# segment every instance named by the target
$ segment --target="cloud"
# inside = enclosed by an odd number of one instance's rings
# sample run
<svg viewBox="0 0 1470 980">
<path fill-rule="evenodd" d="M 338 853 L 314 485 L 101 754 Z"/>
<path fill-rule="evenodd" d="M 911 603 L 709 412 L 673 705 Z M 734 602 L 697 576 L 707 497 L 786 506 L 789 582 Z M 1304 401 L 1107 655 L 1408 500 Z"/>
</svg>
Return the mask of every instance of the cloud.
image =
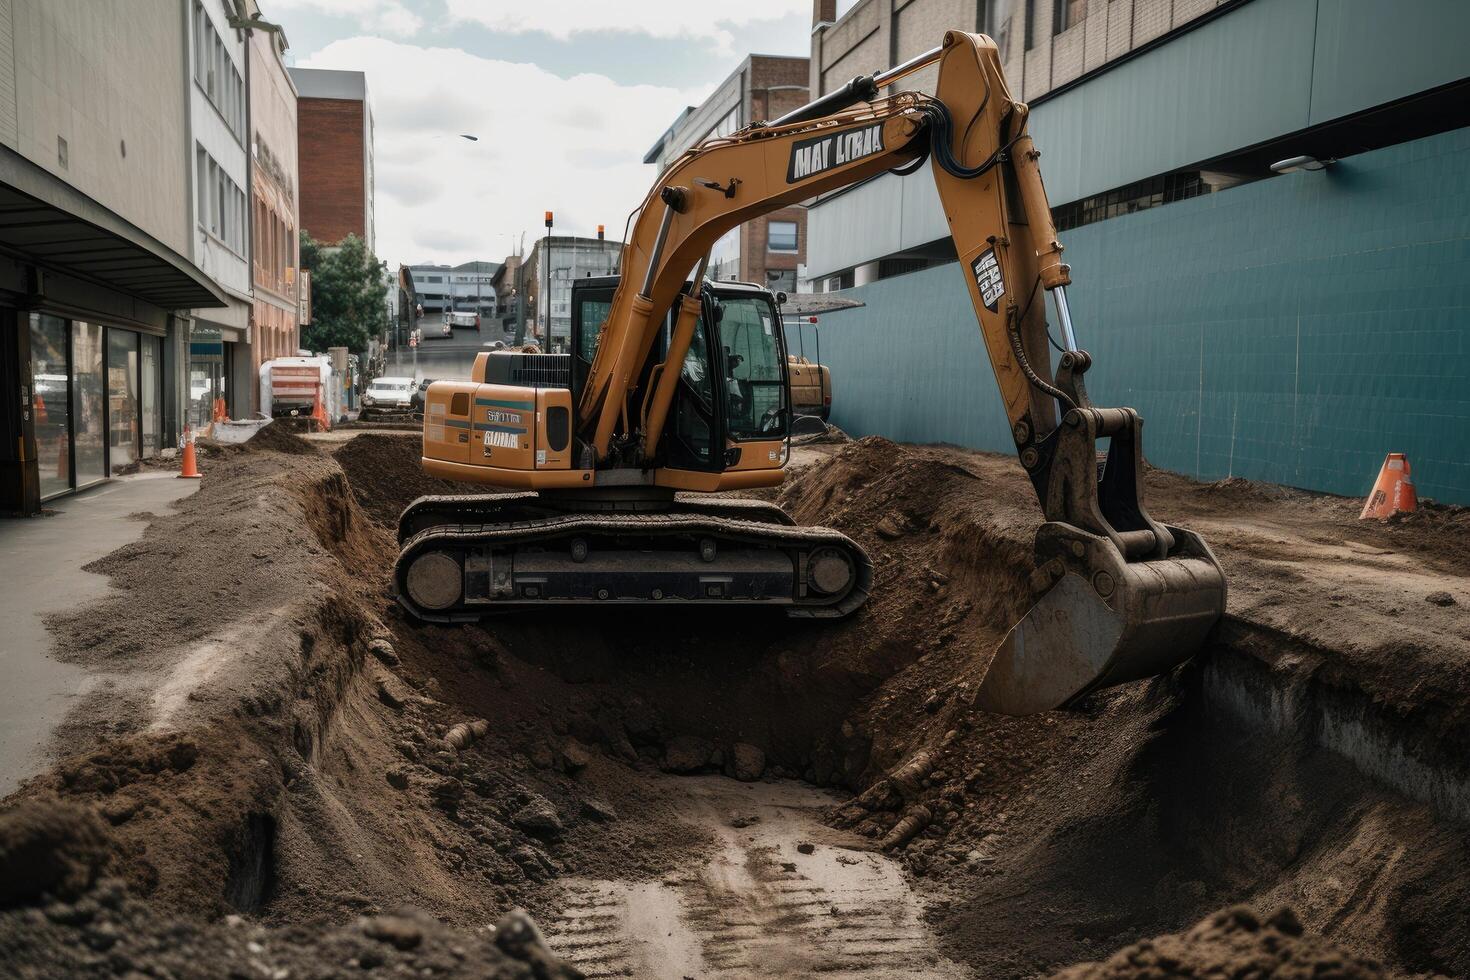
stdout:
<svg viewBox="0 0 1470 980">
<path fill-rule="evenodd" d="M 640 204 L 657 175 L 641 158 L 685 106 L 699 101 L 704 93 L 647 85 L 624 85 L 594 73 L 561 78 L 534 65 L 487 59 L 452 48 L 426 48 L 370 36 L 336 41 L 300 62 L 302 67 L 362 70 L 367 73 L 375 125 L 377 254 L 390 262 L 501 260 L 524 230 L 528 245 L 544 232 L 543 211 L 555 211 L 557 234 L 595 234 L 596 224 L 606 224 L 609 239 L 621 236 L 627 213 Z M 462 132 L 478 136 L 478 143 L 460 139 Z"/>
<path fill-rule="evenodd" d="M 400 0 L 270 0 L 269 6 L 271 17 L 282 11 L 308 10 L 332 16 L 345 17 L 354 21 L 362 31 L 377 32 L 398 37 L 413 36 L 423 27 L 423 20 Z"/>
<path fill-rule="evenodd" d="M 476 23 L 496 32 L 513 34 L 539 32 L 560 40 L 569 40 L 576 34 L 636 33 L 663 40 L 684 39 L 708 43 L 723 55 L 733 50 L 732 28 L 741 28 L 759 22 L 780 20 L 794 14 L 809 15 L 811 8 L 809 0 L 743 0 L 737 3 L 692 3 L 685 0 L 533 0 L 445 0 L 450 19 Z"/>
</svg>

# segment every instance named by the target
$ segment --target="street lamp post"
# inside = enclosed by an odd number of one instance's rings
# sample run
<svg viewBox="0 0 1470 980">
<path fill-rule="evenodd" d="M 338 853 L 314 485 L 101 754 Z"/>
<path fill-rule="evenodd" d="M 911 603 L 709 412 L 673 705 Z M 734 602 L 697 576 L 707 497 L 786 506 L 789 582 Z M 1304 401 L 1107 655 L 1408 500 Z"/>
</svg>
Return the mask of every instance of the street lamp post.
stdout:
<svg viewBox="0 0 1470 980">
<path fill-rule="evenodd" d="M 553 224 L 553 212 L 548 210 L 545 214 L 546 235 L 543 262 L 545 266 L 545 294 L 546 316 L 542 340 L 546 350 L 550 350 L 551 340 L 551 326 L 552 314 L 550 241 Z"/>
</svg>

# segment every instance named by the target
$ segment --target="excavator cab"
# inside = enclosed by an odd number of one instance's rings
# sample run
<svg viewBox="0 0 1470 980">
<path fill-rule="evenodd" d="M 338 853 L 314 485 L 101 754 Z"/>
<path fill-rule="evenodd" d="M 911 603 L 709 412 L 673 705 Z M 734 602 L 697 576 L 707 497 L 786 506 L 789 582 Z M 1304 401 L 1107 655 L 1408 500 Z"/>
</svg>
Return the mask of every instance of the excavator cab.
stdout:
<svg viewBox="0 0 1470 980">
<path fill-rule="evenodd" d="M 699 295 L 700 312 L 694 324 L 691 341 L 678 370 L 678 379 L 660 442 L 663 462 L 669 469 L 721 473 L 728 469 L 778 468 L 783 463 L 790 420 L 788 364 L 779 311 L 772 292 L 750 283 L 705 281 Z M 572 287 L 571 347 L 575 354 L 572 369 L 573 400 L 580 398 L 581 386 L 591 367 L 620 277 L 604 276 L 575 280 Z M 655 343 L 655 360 L 664 360 L 674 322 L 667 316 L 660 336 Z M 773 459 L 771 443 L 783 443 Z"/>
</svg>

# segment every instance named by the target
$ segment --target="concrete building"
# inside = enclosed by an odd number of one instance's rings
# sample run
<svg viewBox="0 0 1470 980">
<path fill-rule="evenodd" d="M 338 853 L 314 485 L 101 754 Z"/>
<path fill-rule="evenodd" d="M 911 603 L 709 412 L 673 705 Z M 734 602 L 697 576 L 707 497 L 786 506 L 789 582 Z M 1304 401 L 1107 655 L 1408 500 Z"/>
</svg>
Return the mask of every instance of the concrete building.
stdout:
<svg viewBox="0 0 1470 980">
<path fill-rule="evenodd" d="M 298 165 L 301 199 L 301 228 L 325 245 L 334 245 L 351 233 L 366 241 L 369 253 L 375 253 L 373 116 L 364 72 L 294 68 L 288 70 L 297 90 L 299 131 Z"/>
<path fill-rule="evenodd" d="M 189 422 L 197 428 L 210 423 L 216 401 L 222 398 L 232 415 L 249 415 L 254 390 L 250 330 L 252 310 L 250 255 L 250 176 L 246 43 L 245 32 L 231 27 L 225 0 L 179 0 L 186 9 L 189 69 L 182 82 L 189 94 L 188 139 L 192 164 L 187 191 L 192 214 L 190 259 L 224 291 L 228 301 L 224 308 L 190 310 Z"/>
<path fill-rule="evenodd" d="M 750 54 L 702 105 L 686 108 L 644 156 L 643 162 L 655 166 L 660 173 L 685 150 L 707 139 L 727 135 L 758 121 L 773 119 L 810 101 L 808 88 L 809 58 Z M 806 259 L 806 208 L 794 205 L 750 221 L 723 236 L 711 249 L 710 278 L 756 282 L 775 290 L 796 291 L 798 268 Z"/>
<path fill-rule="evenodd" d="M 617 271 L 623 243 L 602 239 L 568 236 L 551 236 L 538 239 L 527 255 L 521 276 L 527 303 L 526 338 L 541 344 L 550 351 L 565 352 L 570 335 L 571 284 L 573 279 L 612 274 Z M 546 284 L 549 266 L 550 304 L 548 309 Z"/>
<path fill-rule="evenodd" d="M 817 0 L 811 63 L 813 96 L 935 46 L 946 28 L 978 29 L 997 38 L 1014 96 L 1031 104 L 1030 122 L 1074 281 L 1069 297 L 1080 343 L 1095 357 L 1088 387 L 1099 404 L 1132 404 L 1145 419 L 1149 462 L 1207 480 L 1233 475 L 1352 495 L 1366 494 L 1387 451 L 1408 453 L 1420 495 L 1470 504 L 1470 287 L 1463 272 L 1470 234 L 1470 5 L 1448 0 L 1388 6 L 1365 0 L 1017 0 L 964 4 L 943 0 L 862 0 L 838 18 L 833 3 Z M 885 175 L 810 204 L 807 261 L 811 282 L 867 304 L 834 316 L 821 345 L 839 390 L 862 394 L 833 403 L 833 420 L 849 432 L 1013 451 L 1011 441 L 927 166 L 907 178 Z M 1321 170 L 1278 173 L 1270 165 L 1302 155 L 1327 163 Z"/>
<path fill-rule="evenodd" d="M 473 261 L 453 266 L 446 265 L 420 264 L 407 267 L 412 280 L 417 302 L 423 306 L 425 316 L 438 315 L 447 310 L 477 312 L 486 319 L 496 316 L 495 277 L 500 268 L 499 262 Z"/>
<path fill-rule="evenodd" d="M 504 331 L 514 333 L 519 316 L 520 282 L 520 270 L 522 259 L 519 255 L 508 255 L 492 277 L 492 284 L 496 297 L 497 315 Z"/>
<path fill-rule="evenodd" d="M 277 357 L 294 355 L 300 346 L 299 207 L 299 181 L 297 169 L 297 93 L 282 59 L 288 43 L 283 32 L 249 31 L 247 70 L 250 108 L 252 225 L 251 240 L 253 300 L 251 377 L 258 378 L 260 364 Z M 251 410 L 259 410 L 259 384 L 250 384 Z M 258 13 L 252 1 L 250 13 Z"/>
<path fill-rule="evenodd" d="M 42 500 L 92 485 L 177 439 L 186 408 L 189 320 L 178 312 L 224 310 L 236 298 L 194 264 L 193 152 L 190 59 L 191 8 L 182 3 L 98 4 L 85 0 L 12 0 L 0 4 L 0 387 L 14 394 L 0 405 L 0 511 L 35 512 Z"/>
</svg>

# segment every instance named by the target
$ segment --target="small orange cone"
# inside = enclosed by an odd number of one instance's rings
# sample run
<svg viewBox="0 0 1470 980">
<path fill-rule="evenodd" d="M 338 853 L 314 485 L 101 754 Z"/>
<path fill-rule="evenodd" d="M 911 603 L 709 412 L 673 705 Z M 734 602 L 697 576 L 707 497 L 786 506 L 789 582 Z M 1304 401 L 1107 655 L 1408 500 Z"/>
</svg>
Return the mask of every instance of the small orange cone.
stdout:
<svg viewBox="0 0 1470 980">
<path fill-rule="evenodd" d="M 217 398 L 213 400 L 212 422 L 217 422 L 228 421 L 228 409 L 224 398 Z"/>
<path fill-rule="evenodd" d="M 1385 519 L 1398 512 L 1412 512 L 1417 510 L 1417 494 L 1411 477 L 1410 464 L 1403 453 L 1389 453 L 1360 515 L 1360 519 L 1373 518 Z"/>
<path fill-rule="evenodd" d="M 331 427 L 330 422 L 326 415 L 322 399 L 322 388 L 319 384 L 314 397 L 314 401 L 311 418 L 315 421 L 322 431 L 329 431 Z"/>
<path fill-rule="evenodd" d="M 201 475 L 197 467 L 194 435 L 191 429 L 186 425 L 183 441 L 182 456 L 182 469 L 177 478 L 194 479 L 199 479 Z"/>
</svg>

